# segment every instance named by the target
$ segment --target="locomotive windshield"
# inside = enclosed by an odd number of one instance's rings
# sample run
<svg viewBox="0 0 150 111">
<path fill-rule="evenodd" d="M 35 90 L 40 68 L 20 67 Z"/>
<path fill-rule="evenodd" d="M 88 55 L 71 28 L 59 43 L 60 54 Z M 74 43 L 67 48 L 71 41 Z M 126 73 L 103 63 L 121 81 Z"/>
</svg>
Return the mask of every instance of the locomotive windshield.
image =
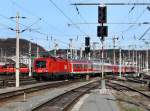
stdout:
<svg viewBox="0 0 150 111">
<path fill-rule="evenodd" d="M 36 61 L 36 67 L 39 68 L 46 68 L 46 61 Z"/>
</svg>

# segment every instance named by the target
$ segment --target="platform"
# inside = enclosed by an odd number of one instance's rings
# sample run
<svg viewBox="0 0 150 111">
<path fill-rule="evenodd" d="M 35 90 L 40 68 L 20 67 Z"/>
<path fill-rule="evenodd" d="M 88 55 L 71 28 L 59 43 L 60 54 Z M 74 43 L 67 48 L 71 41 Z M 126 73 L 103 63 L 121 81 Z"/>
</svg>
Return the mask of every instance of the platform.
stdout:
<svg viewBox="0 0 150 111">
<path fill-rule="evenodd" d="M 71 111 L 119 111 L 119 108 L 118 107 L 115 99 L 111 92 L 112 91 L 107 90 L 103 90 L 98 89 L 91 91 L 91 93 L 87 94 L 81 98 L 77 104 L 75 105 Z"/>
</svg>

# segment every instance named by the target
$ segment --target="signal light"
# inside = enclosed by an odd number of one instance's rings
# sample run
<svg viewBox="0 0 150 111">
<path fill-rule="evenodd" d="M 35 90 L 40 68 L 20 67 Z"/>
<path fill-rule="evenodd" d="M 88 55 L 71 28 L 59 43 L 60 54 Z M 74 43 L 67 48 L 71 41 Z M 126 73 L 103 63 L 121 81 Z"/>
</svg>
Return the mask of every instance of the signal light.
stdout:
<svg viewBox="0 0 150 111">
<path fill-rule="evenodd" d="M 98 23 L 106 23 L 107 21 L 107 10 L 106 6 L 101 7 L 103 6 L 98 6 Z"/>
<path fill-rule="evenodd" d="M 108 27 L 106 26 L 97 26 L 97 36 L 100 37 L 107 37 L 108 35 Z"/>
<path fill-rule="evenodd" d="M 85 46 L 90 46 L 90 38 L 89 37 L 85 37 Z"/>
<path fill-rule="evenodd" d="M 85 47 L 85 52 L 87 55 L 90 51 L 90 47 Z"/>
</svg>

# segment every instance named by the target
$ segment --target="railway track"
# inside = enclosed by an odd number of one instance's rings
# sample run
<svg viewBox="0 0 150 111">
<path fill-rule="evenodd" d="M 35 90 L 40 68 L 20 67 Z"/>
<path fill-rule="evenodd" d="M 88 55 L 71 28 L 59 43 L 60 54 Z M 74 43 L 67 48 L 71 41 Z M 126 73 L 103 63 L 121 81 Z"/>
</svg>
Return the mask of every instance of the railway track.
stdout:
<svg viewBox="0 0 150 111">
<path fill-rule="evenodd" d="M 81 96 L 87 93 L 88 93 L 88 91 L 94 88 L 98 87 L 99 83 L 97 82 L 93 82 L 95 83 L 91 83 L 81 87 L 74 89 L 63 94 L 45 103 L 44 103 L 37 107 L 32 110 L 33 111 L 68 111 L 78 100 Z"/>
<path fill-rule="evenodd" d="M 137 106 L 142 108 L 147 111 L 150 111 L 150 102 L 149 104 L 150 99 L 150 95 L 138 90 L 137 90 L 130 86 L 128 86 L 125 84 L 123 84 L 120 82 L 109 81 L 107 84 L 107 86 L 111 87 L 111 88 L 116 90 L 117 91 L 122 93 L 123 95 L 123 97 L 117 100 L 120 101 L 125 101 L 129 103 L 135 104 Z M 123 100 L 122 98 L 126 98 L 125 97 L 129 98 L 127 100 Z"/>
<path fill-rule="evenodd" d="M 115 82 L 111 82 L 111 85 L 109 84 L 107 84 L 107 85 L 112 87 L 119 91 L 122 90 L 123 87 L 124 88 L 131 91 L 137 92 L 143 96 L 144 96 L 149 99 L 150 99 L 150 95 L 148 95 L 140 91 L 128 86 Z M 111 86 L 113 84 L 121 87 L 116 88 L 118 87 L 112 86 Z M 118 88 L 122 87 L 121 89 Z M 110 83 L 110 82 L 109 81 L 109 83 Z"/>
<path fill-rule="evenodd" d="M 15 78 L 4 77 L 6 78 L 1 78 L 0 81 L 0 88 L 13 87 L 15 86 L 15 81 L 16 83 Z M 38 82 L 33 78 L 31 77 L 26 77 L 24 78 L 20 78 L 20 85 L 25 85 L 34 84 Z"/>
<path fill-rule="evenodd" d="M 146 79 L 134 78 L 127 78 L 127 81 L 132 82 L 143 84 L 148 84 L 150 81 L 150 80 Z"/>
<path fill-rule="evenodd" d="M 16 89 L 18 90 L 13 90 L 8 92 L 4 92 L 0 94 L 0 100 L 4 100 L 2 101 L 7 100 L 12 98 L 10 97 L 15 97 L 26 94 L 27 92 L 29 94 L 30 93 L 42 90 L 49 88 L 53 88 L 56 87 L 54 88 L 69 84 L 75 82 L 73 81 L 56 81 L 54 82 L 40 83 L 33 86 L 32 85 L 21 88 Z"/>
<path fill-rule="evenodd" d="M 95 78 L 88 81 L 83 80 L 67 81 L 61 81 L 45 83 L 41 83 L 41 85 L 39 85 L 35 84 L 34 87 L 29 86 L 25 88 L 17 88 L 17 90 L 12 90 L 6 91 L 2 93 L 0 89 L 0 110 L 17 111 L 15 110 L 25 111 L 29 111 L 34 110 L 41 105 L 42 105 L 48 101 L 52 100 L 53 102 L 57 100 L 58 102 L 61 101 L 62 103 L 63 104 L 55 102 L 63 107 L 64 105 L 68 107 L 70 104 L 71 106 L 74 101 L 76 101 L 72 98 L 75 97 L 77 101 L 77 97 L 81 96 L 85 93 L 87 93 L 90 88 L 96 87 L 97 82 L 96 84 L 95 82 L 99 81 L 99 79 L 97 78 Z M 67 98 L 66 96 L 62 97 L 61 95 L 68 95 L 69 97 Z M 66 100 L 71 103 L 64 103 L 66 102 L 62 102 Z M 90 85 L 90 83 L 94 83 L 93 86 Z M 85 86 L 85 87 L 81 89 L 79 88 L 83 86 Z M 57 98 L 58 96 L 59 98 L 59 99 Z M 69 94 L 67 93 L 70 92 Z M 62 98 L 64 99 L 61 99 Z"/>
</svg>

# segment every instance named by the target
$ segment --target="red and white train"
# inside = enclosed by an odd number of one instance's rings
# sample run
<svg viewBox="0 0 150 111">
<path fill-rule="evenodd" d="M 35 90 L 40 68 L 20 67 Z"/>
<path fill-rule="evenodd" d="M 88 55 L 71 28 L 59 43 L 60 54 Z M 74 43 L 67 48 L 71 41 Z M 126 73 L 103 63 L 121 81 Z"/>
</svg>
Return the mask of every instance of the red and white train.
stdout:
<svg viewBox="0 0 150 111">
<path fill-rule="evenodd" d="M 16 69 L 15 68 L 15 64 L 6 64 L 4 65 L 0 65 L 0 75 L 15 75 Z M 21 75 L 28 75 L 29 71 L 29 68 L 27 66 L 23 65 L 21 65 L 19 69 Z"/>
<path fill-rule="evenodd" d="M 45 79 L 61 77 L 65 78 L 66 77 L 84 76 L 88 74 L 92 76 L 93 75 L 101 74 L 102 72 L 102 65 L 101 61 L 95 60 L 72 60 L 53 57 L 40 57 L 42 58 L 37 58 L 34 60 L 33 73 L 33 78 L 34 76 L 37 80 L 41 79 Z M 108 74 L 118 74 L 119 72 L 119 65 L 114 65 L 110 63 L 104 63 L 104 72 Z M 128 73 L 134 73 L 136 70 L 136 68 L 126 65 L 122 65 L 121 68 L 121 70 L 123 74 Z"/>
</svg>

